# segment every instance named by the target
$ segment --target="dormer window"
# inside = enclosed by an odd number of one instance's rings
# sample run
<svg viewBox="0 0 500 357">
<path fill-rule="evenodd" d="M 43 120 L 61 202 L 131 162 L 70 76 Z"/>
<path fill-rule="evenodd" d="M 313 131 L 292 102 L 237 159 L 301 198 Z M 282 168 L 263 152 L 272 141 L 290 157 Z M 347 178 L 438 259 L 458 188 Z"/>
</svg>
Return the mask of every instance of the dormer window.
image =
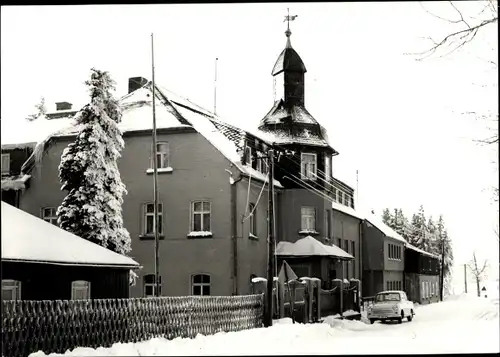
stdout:
<svg viewBox="0 0 500 357">
<path fill-rule="evenodd" d="M 314 153 L 302 153 L 301 156 L 301 178 L 303 179 L 310 180 L 314 180 L 316 179 L 317 171 L 317 155 Z"/>
</svg>

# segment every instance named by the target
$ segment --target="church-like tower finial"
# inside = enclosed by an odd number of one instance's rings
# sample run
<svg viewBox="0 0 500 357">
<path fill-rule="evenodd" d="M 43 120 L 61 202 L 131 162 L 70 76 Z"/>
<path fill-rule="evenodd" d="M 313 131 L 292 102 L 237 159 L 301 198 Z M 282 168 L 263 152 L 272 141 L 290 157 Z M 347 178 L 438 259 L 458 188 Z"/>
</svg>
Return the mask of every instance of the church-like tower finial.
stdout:
<svg viewBox="0 0 500 357">
<path fill-rule="evenodd" d="M 287 29 L 285 32 L 286 38 L 287 36 L 286 48 L 291 48 L 290 35 L 291 37 L 290 22 L 291 21 L 293 21 L 299 15 L 294 15 L 290 16 L 289 9 L 288 7 L 287 9 L 287 16 L 285 16 L 285 20 L 283 21 L 287 21 Z"/>
</svg>

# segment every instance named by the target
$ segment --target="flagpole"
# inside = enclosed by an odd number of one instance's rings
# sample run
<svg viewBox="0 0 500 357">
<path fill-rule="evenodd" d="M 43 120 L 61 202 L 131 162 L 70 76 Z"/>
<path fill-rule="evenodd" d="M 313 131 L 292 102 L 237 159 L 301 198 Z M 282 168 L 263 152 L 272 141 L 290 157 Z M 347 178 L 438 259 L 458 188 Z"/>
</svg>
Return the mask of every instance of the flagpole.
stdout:
<svg viewBox="0 0 500 357">
<path fill-rule="evenodd" d="M 155 252 L 155 296 L 160 296 L 159 267 L 159 243 L 158 220 L 158 203 L 157 162 L 157 138 L 155 104 L 155 78 L 154 55 L 154 42 L 153 33 L 151 33 L 151 43 L 152 65 L 152 103 L 153 125 L 152 135 L 153 139 L 153 175 L 154 213 L 153 221 L 154 237 L 155 242 L 154 246 Z"/>
</svg>

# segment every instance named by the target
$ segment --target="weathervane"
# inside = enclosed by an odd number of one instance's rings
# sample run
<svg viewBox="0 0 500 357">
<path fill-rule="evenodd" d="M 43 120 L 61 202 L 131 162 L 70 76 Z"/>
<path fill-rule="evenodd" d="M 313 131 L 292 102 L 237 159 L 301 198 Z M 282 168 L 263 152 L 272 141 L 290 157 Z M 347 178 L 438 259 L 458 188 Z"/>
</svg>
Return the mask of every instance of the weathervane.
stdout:
<svg viewBox="0 0 500 357">
<path fill-rule="evenodd" d="M 291 34 L 290 27 L 289 28 L 290 21 L 296 20 L 294 19 L 299 15 L 290 15 L 289 12 L 289 8 L 287 8 L 287 16 L 285 16 L 285 18 L 284 22 L 287 21 L 287 31 L 285 33 L 288 38 Z"/>
</svg>

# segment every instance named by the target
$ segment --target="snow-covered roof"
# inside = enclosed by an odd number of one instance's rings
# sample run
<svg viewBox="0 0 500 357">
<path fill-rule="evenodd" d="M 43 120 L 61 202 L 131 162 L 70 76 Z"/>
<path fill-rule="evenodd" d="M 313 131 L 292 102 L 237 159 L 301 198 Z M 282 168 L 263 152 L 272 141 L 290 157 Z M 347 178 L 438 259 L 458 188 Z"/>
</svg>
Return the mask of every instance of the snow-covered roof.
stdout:
<svg viewBox="0 0 500 357">
<path fill-rule="evenodd" d="M 332 202 L 332 208 L 335 210 L 342 212 L 346 214 L 362 220 L 364 219 L 364 215 L 352 208 L 341 204 L 336 202 Z"/>
<path fill-rule="evenodd" d="M 430 257 L 438 259 L 441 259 L 441 257 L 425 251 L 419 248 L 414 246 L 409 243 L 406 243 L 406 248 L 409 249 L 413 250 L 424 255 L 430 256 Z"/>
<path fill-rule="evenodd" d="M 1 206 L 1 232 L 2 236 L 1 243 L 1 261 L 13 261 L 43 263 L 61 265 L 104 266 L 126 268 L 140 268 L 139 264 L 132 259 L 79 237 L 43 220 L 6 203 L 2 201 Z"/>
<path fill-rule="evenodd" d="M 156 125 L 158 129 L 177 128 L 193 128 L 203 136 L 234 165 L 243 173 L 259 180 L 267 182 L 267 177 L 256 170 L 241 163 L 241 150 L 235 142 L 226 131 L 221 130 L 222 127 L 232 127 L 234 131 L 238 132 L 240 137 L 245 136 L 245 131 L 225 123 L 218 117 L 209 111 L 193 103 L 189 100 L 161 86 L 155 85 L 155 103 Z M 74 118 L 54 119 L 48 119 L 43 116 L 32 122 L 23 122 L 21 130 L 16 126 L 15 130 L 2 130 L 2 148 L 4 144 L 17 145 L 28 142 L 42 144 L 51 138 L 78 134 L 79 128 L 75 122 Z M 152 83 L 148 81 L 146 85 L 120 98 L 120 103 L 122 110 L 122 119 L 118 126 L 123 133 L 137 131 L 152 130 Z M 283 187 L 279 181 L 274 180 L 274 186 Z M 237 141 L 243 139 L 237 137 Z"/>
<path fill-rule="evenodd" d="M 307 236 L 300 239 L 293 243 L 284 241 L 278 243 L 276 250 L 276 255 L 283 256 L 305 257 L 308 256 L 327 256 L 339 258 L 345 260 L 349 260 L 354 259 L 354 257 L 340 248 L 334 245 L 326 245 L 320 242 L 311 236 Z"/>
<path fill-rule="evenodd" d="M 1 190 L 21 190 L 25 189 L 25 183 L 32 177 L 29 175 L 17 175 L 19 176 L 3 177 L 2 176 L 1 183 Z"/>
<path fill-rule="evenodd" d="M 381 219 L 376 216 L 375 214 L 369 213 L 364 215 L 364 219 L 366 220 L 378 229 L 385 235 L 388 237 L 392 238 L 401 242 L 407 244 L 407 241 L 399 234 L 391 228 L 384 223 L 383 223 Z"/>
</svg>

